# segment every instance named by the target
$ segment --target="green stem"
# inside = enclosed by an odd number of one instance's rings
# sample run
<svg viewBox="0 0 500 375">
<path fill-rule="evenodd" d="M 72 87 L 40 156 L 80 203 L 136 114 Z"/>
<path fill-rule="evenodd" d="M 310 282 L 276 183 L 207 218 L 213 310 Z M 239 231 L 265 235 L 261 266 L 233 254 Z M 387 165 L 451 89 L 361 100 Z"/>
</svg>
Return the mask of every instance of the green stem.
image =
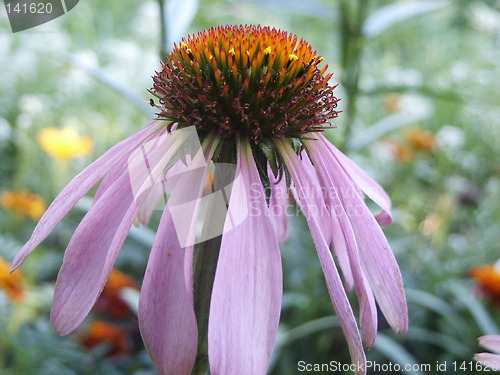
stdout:
<svg viewBox="0 0 500 375">
<path fill-rule="evenodd" d="M 208 328 L 210 305 L 213 286 L 222 239 L 222 234 L 209 240 L 203 242 L 199 245 L 197 250 L 193 276 L 194 290 L 194 306 L 198 327 L 198 341 L 197 356 L 193 370 L 192 375 L 205 375 L 209 367 L 208 356 Z M 228 186 L 234 179 L 235 168 L 228 168 L 228 164 L 235 164 L 236 157 L 234 144 L 233 142 L 232 147 L 221 147 L 222 151 L 216 161 L 212 189 L 215 191 L 219 191 L 225 194 L 224 188 Z M 206 220 L 203 229 L 203 233 L 223 233 L 225 217 L 220 217 L 220 209 L 217 209 L 221 201 L 211 200 L 207 208 L 206 218 L 211 218 L 216 217 L 216 220 Z M 227 208 L 230 196 L 224 196 L 224 200 Z M 217 213 L 213 216 L 209 213 Z"/>
<path fill-rule="evenodd" d="M 194 273 L 194 285 L 195 295 L 194 304 L 198 327 L 198 343 L 197 356 L 192 374 L 195 375 L 204 375 L 208 367 L 208 319 L 211 297 L 222 237 L 223 236 L 219 236 L 204 242 L 199 246 L 196 258 Z"/>
<path fill-rule="evenodd" d="M 167 30 L 165 21 L 166 9 L 165 0 L 158 0 L 159 5 L 160 9 L 160 22 L 161 28 L 160 43 L 159 52 L 160 56 L 160 60 L 163 61 L 167 55 L 168 51 L 167 50 Z"/>
<path fill-rule="evenodd" d="M 361 71 L 361 61 L 364 44 L 364 37 L 362 32 L 362 28 L 367 15 L 368 0 L 358 0 L 357 4 L 353 10 L 352 1 L 346 0 L 342 0 L 340 4 L 341 16 L 341 61 L 344 72 L 343 83 L 346 93 L 346 103 L 344 113 L 344 126 L 343 143 L 340 147 L 346 149 L 351 136 L 352 126 L 355 120 L 357 107 L 356 104 L 359 93 L 359 83 Z"/>
</svg>

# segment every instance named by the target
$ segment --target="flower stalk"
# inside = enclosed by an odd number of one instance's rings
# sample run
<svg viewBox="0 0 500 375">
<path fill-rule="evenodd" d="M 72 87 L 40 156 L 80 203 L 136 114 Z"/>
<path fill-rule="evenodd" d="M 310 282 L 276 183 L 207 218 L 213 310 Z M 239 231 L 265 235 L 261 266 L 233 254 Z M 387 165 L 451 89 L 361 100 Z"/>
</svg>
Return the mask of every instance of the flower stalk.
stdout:
<svg viewBox="0 0 500 375">
<path fill-rule="evenodd" d="M 198 340 L 197 355 L 192 374 L 195 375 L 201 375 L 205 374 L 209 367 L 208 356 L 208 329 L 210 305 L 214 280 L 216 273 L 222 239 L 222 234 L 199 244 L 196 254 L 193 276 L 194 294 L 194 307 L 198 328 Z M 223 189 L 234 181 L 234 168 L 229 167 L 236 163 L 235 147 L 233 143 L 232 147 L 222 147 L 217 159 L 212 184 L 212 191 L 221 191 L 224 197 L 227 209 L 229 202 L 230 196 L 226 195 L 227 189 Z M 223 233 L 225 219 L 225 215 L 218 220 L 212 220 L 205 222 L 203 229 L 204 233 Z M 212 217 L 212 214 L 220 216 L 219 202 L 211 200 L 207 208 L 207 217 Z"/>
<path fill-rule="evenodd" d="M 163 60 L 168 53 L 167 35 L 166 18 L 166 0 L 158 0 L 158 4 L 160 9 L 159 15 L 160 13 L 160 28 L 161 26 L 160 35 L 160 45 L 159 50 L 160 60 Z"/>
<path fill-rule="evenodd" d="M 361 74 L 361 61 L 364 44 L 364 38 L 362 28 L 367 16 L 368 0 L 359 0 L 353 8 L 352 1 L 344 0 L 340 2 L 341 19 L 341 64 L 344 70 L 343 79 L 343 83 L 346 93 L 346 101 L 344 113 L 344 125 L 343 143 L 340 148 L 341 150 L 349 148 L 349 143 L 351 136 L 352 128 L 356 115 L 356 104 L 359 93 L 359 82 Z"/>
</svg>

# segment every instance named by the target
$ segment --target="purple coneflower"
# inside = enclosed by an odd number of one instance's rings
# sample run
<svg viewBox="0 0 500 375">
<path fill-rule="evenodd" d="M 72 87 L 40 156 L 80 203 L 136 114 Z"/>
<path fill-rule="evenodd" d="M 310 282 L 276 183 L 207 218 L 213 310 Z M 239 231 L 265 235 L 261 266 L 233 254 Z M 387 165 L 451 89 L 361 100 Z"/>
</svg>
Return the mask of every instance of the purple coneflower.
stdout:
<svg viewBox="0 0 500 375">
<path fill-rule="evenodd" d="M 286 32 L 259 26 L 228 26 L 213 28 L 189 37 L 176 46 L 154 78 L 152 92 L 158 99 L 158 120 L 112 148 L 72 180 L 54 201 L 40 221 L 31 238 L 14 260 L 14 268 L 18 267 L 87 191 L 103 177 L 92 207 L 76 230 L 68 246 L 56 285 L 51 320 L 57 332 L 63 336 L 78 327 L 99 297 L 131 225 L 135 222 L 147 223 L 157 202 L 168 192 L 170 197 L 161 219 L 144 278 L 139 306 L 139 322 L 145 345 L 161 374 L 190 375 L 200 351 L 207 351 L 211 375 L 266 374 L 278 328 L 282 293 L 282 274 L 279 245 L 286 237 L 289 186 L 308 222 L 324 273 L 330 297 L 346 338 L 357 375 L 364 372 L 365 355 L 362 346 L 373 347 L 377 326 L 376 301 L 394 331 L 407 330 L 407 310 L 400 271 L 379 224 L 391 224 L 390 199 L 380 186 L 329 142 L 321 133 L 337 115 L 337 100 L 329 83 L 330 75 L 308 43 Z M 196 247 L 196 221 L 206 185 L 207 170 L 215 163 L 214 188 L 223 193 L 228 212 L 216 216 L 213 201 L 208 205 L 205 225 L 219 227 Z M 345 290 L 354 288 L 359 299 L 361 335 Z M 366 206 L 362 191 L 384 210 L 375 218 Z M 199 147 L 186 146 L 188 129 L 194 129 Z M 218 171 L 217 164 L 232 164 L 236 166 L 233 172 Z M 343 285 L 333 256 L 345 277 Z M 213 275 L 199 276 L 212 267 Z"/>
<path fill-rule="evenodd" d="M 483 365 L 495 371 L 500 371 L 500 335 L 487 335 L 479 338 L 479 344 L 483 347 L 493 352 L 494 353 L 479 353 L 474 356 L 474 359 Z"/>
</svg>

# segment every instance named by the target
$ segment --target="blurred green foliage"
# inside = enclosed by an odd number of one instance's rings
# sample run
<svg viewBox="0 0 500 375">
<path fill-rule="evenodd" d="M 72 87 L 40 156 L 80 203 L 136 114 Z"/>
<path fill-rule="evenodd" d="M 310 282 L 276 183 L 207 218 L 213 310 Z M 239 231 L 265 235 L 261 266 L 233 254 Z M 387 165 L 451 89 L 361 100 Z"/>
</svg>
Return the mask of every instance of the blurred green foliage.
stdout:
<svg viewBox="0 0 500 375">
<path fill-rule="evenodd" d="M 4 13 L 0 19 L 0 191 L 26 188 L 50 201 L 72 176 L 112 145 L 146 125 L 154 114 L 148 106 L 151 75 L 160 68 L 158 56 L 172 36 L 162 35 L 161 30 L 189 33 L 220 24 L 252 23 L 276 26 L 305 38 L 325 59 L 339 84 L 342 114 L 326 135 L 381 183 L 392 198 L 396 222 L 384 229 L 401 266 L 406 285 L 410 315 L 410 329 L 406 335 L 393 334 L 380 316 L 380 337 L 374 349 L 367 353 L 368 359 L 380 363 L 448 363 L 446 374 L 456 374 L 450 363 L 471 362 L 473 353 L 480 350 L 475 339 L 484 334 L 499 333 L 499 306 L 479 295 L 468 275 L 473 266 L 495 262 L 499 259 L 500 195 L 500 89 L 500 2 L 492 0 L 406 1 L 255 0 L 159 1 L 132 1 L 108 2 L 85 0 L 60 19 L 30 30 L 12 34 Z M 67 242 L 85 210 L 83 206 L 73 211 L 23 266 L 27 293 L 24 303 L 12 303 L 0 292 L 0 373 L 5 374 L 155 374 L 155 370 L 140 343 L 135 343 L 134 356 L 121 361 L 108 360 L 103 351 L 82 349 L 75 335 L 59 339 L 48 325 L 50 293 Z M 281 324 L 270 374 L 298 374 L 297 363 L 349 363 L 347 348 L 332 309 L 308 229 L 302 217 L 293 218 L 290 236 L 282 248 L 285 286 Z M 94 154 L 62 165 L 42 152 L 36 137 L 42 128 L 71 126 L 94 140 Z M 0 255 L 9 261 L 27 238 L 35 223 L 4 209 L 0 210 Z M 153 232 L 145 228 L 133 231 L 122 252 L 116 266 L 141 280 Z M 166 24 L 161 25 L 160 2 L 166 12 Z M 194 14 L 180 12 L 181 7 L 193 6 Z M 418 136 L 427 140 L 427 146 L 419 145 Z M 413 374 L 437 372 L 409 371 Z M 480 373 L 469 368 L 464 373 Z"/>
</svg>

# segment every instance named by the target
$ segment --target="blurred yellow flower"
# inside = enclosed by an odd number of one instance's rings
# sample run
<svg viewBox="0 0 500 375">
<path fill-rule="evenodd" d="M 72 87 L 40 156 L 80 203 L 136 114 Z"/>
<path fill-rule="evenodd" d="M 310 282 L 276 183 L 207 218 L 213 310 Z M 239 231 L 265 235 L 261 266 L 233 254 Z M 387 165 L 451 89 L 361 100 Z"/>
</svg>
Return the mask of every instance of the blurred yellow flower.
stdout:
<svg viewBox="0 0 500 375">
<path fill-rule="evenodd" d="M 0 256 L 0 289 L 4 290 L 9 298 L 14 301 L 18 301 L 22 299 L 24 295 L 23 282 L 23 277 L 22 273 L 18 270 L 14 271 L 13 273 L 9 273 L 11 268 L 11 264 L 7 262 Z"/>
<path fill-rule="evenodd" d="M 55 128 L 44 128 L 39 132 L 38 139 L 39 143 L 42 149 L 53 158 L 61 160 L 69 160 L 81 156 L 85 156 L 90 154 L 93 148 L 93 142 L 90 137 L 80 136 L 74 128 L 65 128 L 61 129 Z"/>
<path fill-rule="evenodd" d="M 14 191 L 5 191 L 0 194 L 0 205 L 5 208 L 15 212 L 24 216 L 28 216 L 34 220 L 40 219 L 46 209 L 46 204 L 43 198 L 36 194 L 31 193 L 24 189 L 20 190 Z"/>
</svg>

